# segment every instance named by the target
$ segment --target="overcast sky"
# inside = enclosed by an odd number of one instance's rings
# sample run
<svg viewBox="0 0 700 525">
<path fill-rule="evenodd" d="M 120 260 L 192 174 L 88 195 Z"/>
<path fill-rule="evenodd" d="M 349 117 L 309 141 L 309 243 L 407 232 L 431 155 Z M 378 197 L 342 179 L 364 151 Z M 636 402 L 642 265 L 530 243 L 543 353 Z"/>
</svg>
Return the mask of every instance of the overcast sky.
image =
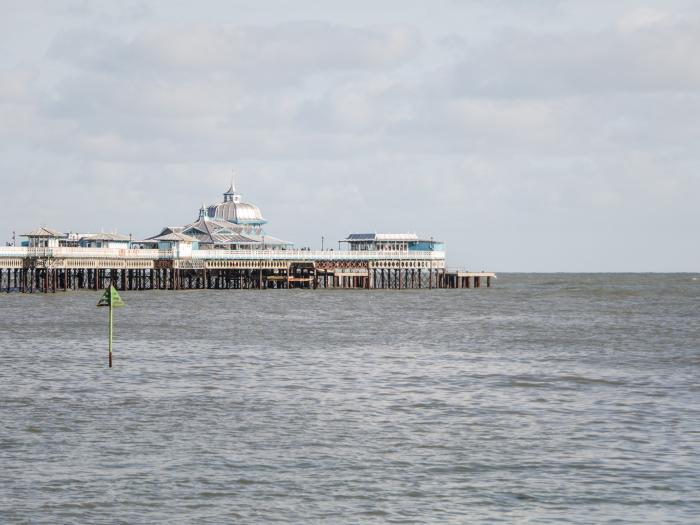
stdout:
<svg viewBox="0 0 700 525">
<path fill-rule="evenodd" d="M 325 235 L 327 247 L 351 232 L 414 232 L 446 241 L 449 266 L 500 271 L 699 271 L 700 259 L 700 1 L 646 1 L 337 1 L 53 1 L 0 1 L 0 242 L 41 225 L 68 231 L 117 231 L 145 238 L 165 226 L 193 222 L 201 204 L 219 201 L 234 169 L 239 191 L 266 215 L 269 234 L 317 249 Z"/>
</svg>

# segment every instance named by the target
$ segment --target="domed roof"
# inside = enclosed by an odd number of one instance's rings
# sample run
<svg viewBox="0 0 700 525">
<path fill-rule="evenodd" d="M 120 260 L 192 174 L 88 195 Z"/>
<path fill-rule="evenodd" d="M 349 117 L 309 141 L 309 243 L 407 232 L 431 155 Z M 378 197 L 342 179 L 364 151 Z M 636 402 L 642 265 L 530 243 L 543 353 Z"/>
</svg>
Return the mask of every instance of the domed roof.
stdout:
<svg viewBox="0 0 700 525">
<path fill-rule="evenodd" d="M 235 186 L 232 180 L 231 187 L 224 194 L 224 202 L 208 206 L 207 211 L 207 216 L 213 219 L 227 221 L 239 224 L 263 224 L 267 222 L 263 217 L 259 208 L 253 204 L 247 203 L 241 201 L 241 195 L 236 192 Z"/>
<path fill-rule="evenodd" d="M 230 201 L 219 204 L 210 205 L 207 210 L 208 217 L 219 220 L 223 220 L 240 224 L 247 224 L 262 223 L 266 222 L 261 213 L 258 207 L 252 204 L 241 202 Z"/>
</svg>

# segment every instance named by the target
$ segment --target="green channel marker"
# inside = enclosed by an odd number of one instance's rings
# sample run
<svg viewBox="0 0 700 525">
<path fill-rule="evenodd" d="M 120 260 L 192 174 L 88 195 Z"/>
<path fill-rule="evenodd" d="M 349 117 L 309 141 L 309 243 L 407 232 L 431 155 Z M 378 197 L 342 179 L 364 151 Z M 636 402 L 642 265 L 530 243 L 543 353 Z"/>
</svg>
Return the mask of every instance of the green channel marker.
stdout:
<svg viewBox="0 0 700 525">
<path fill-rule="evenodd" d="M 118 307 L 124 307 L 125 305 L 113 284 L 110 284 L 97 304 L 98 307 L 109 307 L 109 367 L 112 368 L 112 345 L 113 323 L 113 308 Z"/>
</svg>

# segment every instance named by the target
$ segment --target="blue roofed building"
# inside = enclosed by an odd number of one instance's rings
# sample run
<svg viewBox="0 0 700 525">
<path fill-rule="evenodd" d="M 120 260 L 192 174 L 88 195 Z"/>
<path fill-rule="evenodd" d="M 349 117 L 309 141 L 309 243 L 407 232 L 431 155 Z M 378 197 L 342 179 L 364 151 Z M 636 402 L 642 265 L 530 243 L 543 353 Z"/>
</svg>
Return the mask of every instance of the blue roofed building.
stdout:
<svg viewBox="0 0 700 525">
<path fill-rule="evenodd" d="M 420 237 L 413 233 L 394 234 L 388 233 L 353 233 L 339 242 L 345 243 L 348 249 L 352 251 L 370 251 L 374 250 L 383 251 L 445 251 L 444 243 L 440 241 L 436 241 L 432 238 L 428 239 Z"/>
</svg>

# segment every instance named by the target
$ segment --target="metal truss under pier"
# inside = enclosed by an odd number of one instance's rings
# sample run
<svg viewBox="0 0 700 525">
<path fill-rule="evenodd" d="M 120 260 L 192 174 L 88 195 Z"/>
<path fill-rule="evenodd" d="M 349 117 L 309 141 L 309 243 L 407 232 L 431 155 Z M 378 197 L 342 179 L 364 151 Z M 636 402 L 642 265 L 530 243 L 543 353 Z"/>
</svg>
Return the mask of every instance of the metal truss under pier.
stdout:
<svg viewBox="0 0 700 525">
<path fill-rule="evenodd" d="M 196 250 L 185 256 L 170 250 L 76 248 L 28 248 L 0 247 L 0 291 L 29 293 L 90 289 L 99 291 L 112 283 L 120 290 L 253 289 L 279 289 L 300 288 L 323 289 L 424 289 L 490 287 L 495 274 L 486 272 L 448 272 L 445 268 L 444 252 L 380 251 L 234 250 Z"/>
</svg>

